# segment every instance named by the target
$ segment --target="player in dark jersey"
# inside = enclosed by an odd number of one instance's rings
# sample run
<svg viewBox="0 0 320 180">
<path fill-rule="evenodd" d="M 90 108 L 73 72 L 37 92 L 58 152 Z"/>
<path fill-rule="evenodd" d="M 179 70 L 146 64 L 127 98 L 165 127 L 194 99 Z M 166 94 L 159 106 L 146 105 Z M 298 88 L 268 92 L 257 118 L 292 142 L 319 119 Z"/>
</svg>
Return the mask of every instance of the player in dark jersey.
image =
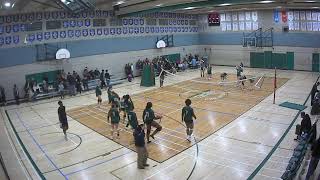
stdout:
<svg viewBox="0 0 320 180">
<path fill-rule="evenodd" d="M 152 109 L 152 103 L 150 102 L 148 102 L 144 111 L 143 112 L 143 117 L 142 117 L 144 122 L 147 126 L 147 142 L 150 143 L 151 141 L 149 139 L 150 136 L 154 139 L 155 134 L 162 130 L 162 126 L 160 125 L 155 121 L 154 120 L 163 118 L 161 117 L 163 116 L 156 115 Z M 156 130 L 150 135 L 152 126 L 156 128 Z"/>
<path fill-rule="evenodd" d="M 67 116 L 65 110 L 65 106 L 62 105 L 64 104 L 60 101 L 57 103 L 59 104 L 58 113 L 60 123 L 60 127 L 63 131 L 65 138 L 66 142 L 68 139 L 67 140 L 67 135 L 66 131 L 68 130 L 68 125 Z"/>
<path fill-rule="evenodd" d="M 131 97 L 127 94 L 126 96 L 125 94 L 124 101 L 125 114 L 127 114 L 130 112 L 128 111 L 133 111 L 134 107 L 133 101 L 132 101 Z M 128 118 L 128 122 L 126 126 L 127 128 L 129 125 L 129 120 Z"/>
<path fill-rule="evenodd" d="M 138 122 L 136 114 L 133 110 L 134 109 L 130 109 L 127 113 L 128 119 L 128 125 L 129 123 L 132 128 L 133 129 L 135 130 L 137 128 L 138 124 Z"/>
<path fill-rule="evenodd" d="M 112 104 L 112 108 L 109 110 L 108 115 L 108 122 L 110 122 L 110 117 L 111 119 L 111 126 L 112 130 L 111 131 L 111 136 L 113 140 L 114 131 L 117 131 L 117 135 L 119 138 L 119 130 L 118 128 L 120 120 L 120 117 L 118 109 L 115 104 Z"/>
<path fill-rule="evenodd" d="M 200 63 L 201 78 L 202 77 L 206 76 L 205 75 L 205 64 L 204 60 L 201 60 Z"/>
<path fill-rule="evenodd" d="M 209 65 L 207 70 L 207 74 L 208 78 L 207 76 L 208 80 L 212 79 L 212 67 L 213 66 Z"/>
<path fill-rule="evenodd" d="M 98 98 L 97 102 L 98 100 L 98 105 L 100 108 L 100 106 L 102 102 L 102 97 L 101 99 L 102 92 L 99 86 L 100 85 L 97 85 L 95 91 L 97 99 Z"/>
<path fill-rule="evenodd" d="M 191 105 L 191 101 L 190 99 L 186 99 L 185 102 L 186 106 L 184 108 L 183 106 L 182 113 L 182 122 L 185 122 L 186 126 L 187 140 L 191 142 L 191 138 L 193 131 L 194 125 L 193 118 L 196 119 L 196 117 L 194 113 L 193 108 L 189 105 Z"/>
</svg>

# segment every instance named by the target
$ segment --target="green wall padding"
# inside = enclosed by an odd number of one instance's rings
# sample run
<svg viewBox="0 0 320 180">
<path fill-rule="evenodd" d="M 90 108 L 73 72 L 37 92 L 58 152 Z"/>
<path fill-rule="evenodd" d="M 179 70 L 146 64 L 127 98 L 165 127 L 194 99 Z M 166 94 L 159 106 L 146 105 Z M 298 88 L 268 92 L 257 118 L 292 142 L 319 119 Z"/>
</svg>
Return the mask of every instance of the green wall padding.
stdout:
<svg viewBox="0 0 320 180">
<path fill-rule="evenodd" d="M 164 57 L 168 59 L 168 61 L 175 63 L 176 61 L 181 59 L 181 57 L 180 53 L 176 53 L 178 54 L 174 54 L 164 55 Z"/>
<path fill-rule="evenodd" d="M 278 69 L 287 69 L 286 56 L 286 54 L 280 53 L 273 53 L 272 56 L 272 68 L 276 67 Z"/>
<path fill-rule="evenodd" d="M 251 52 L 250 55 L 250 66 L 256 68 L 264 68 L 265 66 L 264 57 L 264 53 Z"/>
<path fill-rule="evenodd" d="M 25 76 L 26 80 L 30 80 L 33 79 L 38 83 L 42 83 L 44 78 L 47 77 L 48 77 L 48 83 L 51 84 L 55 82 L 60 72 L 60 70 L 55 70 L 57 71 L 53 71 L 43 72 L 41 73 L 29 74 Z"/>
<path fill-rule="evenodd" d="M 140 86 L 150 87 L 151 86 L 155 86 L 155 76 L 154 69 L 149 65 L 145 65 L 143 68 L 143 72 L 142 74 Z"/>
<path fill-rule="evenodd" d="M 265 51 L 264 54 L 264 58 L 265 64 L 264 68 L 272 68 L 272 60 L 273 56 L 272 55 L 272 51 Z"/>
<path fill-rule="evenodd" d="M 313 53 L 312 56 L 312 71 L 315 72 L 319 72 L 319 53 Z"/>
<path fill-rule="evenodd" d="M 278 69 L 286 69 L 293 70 L 294 68 L 294 52 L 280 53 L 274 53 L 271 51 L 265 51 L 264 53 L 250 52 L 250 67 L 257 68 L 272 68 L 272 69 L 276 67 Z"/>
<path fill-rule="evenodd" d="M 287 66 L 288 70 L 293 70 L 294 68 L 294 52 L 287 52 Z"/>
</svg>

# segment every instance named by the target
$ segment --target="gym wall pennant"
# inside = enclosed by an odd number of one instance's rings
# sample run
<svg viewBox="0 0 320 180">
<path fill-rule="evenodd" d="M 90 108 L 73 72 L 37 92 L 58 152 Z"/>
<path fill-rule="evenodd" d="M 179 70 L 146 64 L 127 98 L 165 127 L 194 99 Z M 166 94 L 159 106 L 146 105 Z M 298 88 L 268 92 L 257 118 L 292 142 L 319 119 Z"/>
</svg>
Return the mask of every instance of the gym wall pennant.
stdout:
<svg viewBox="0 0 320 180">
<path fill-rule="evenodd" d="M 279 21 L 279 14 L 278 10 L 274 10 L 274 22 L 278 23 Z"/>
<path fill-rule="evenodd" d="M 282 10 L 281 12 L 282 18 L 282 22 L 286 23 L 288 19 L 287 14 L 285 10 Z"/>
</svg>

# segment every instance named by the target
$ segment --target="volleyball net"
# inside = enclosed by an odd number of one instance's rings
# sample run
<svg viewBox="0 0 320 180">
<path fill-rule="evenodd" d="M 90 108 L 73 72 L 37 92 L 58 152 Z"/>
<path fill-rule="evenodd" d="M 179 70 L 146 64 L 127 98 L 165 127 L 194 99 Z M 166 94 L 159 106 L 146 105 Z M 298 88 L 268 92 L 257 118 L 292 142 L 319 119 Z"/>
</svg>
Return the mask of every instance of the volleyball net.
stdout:
<svg viewBox="0 0 320 180">
<path fill-rule="evenodd" d="M 223 78 L 223 80 L 221 76 L 214 75 L 212 79 L 202 78 L 191 79 L 186 75 L 182 75 L 176 74 L 166 70 L 162 69 L 160 76 L 163 72 L 165 74 L 164 81 L 164 87 L 169 90 L 176 93 L 183 98 L 196 99 L 213 100 L 222 98 L 231 92 L 243 90 L 252 90 L 257 89 L 255 90 L 261 89 L 263 84 L 265 75 L 263 74 L 255 76 L 253 75 L 248 75 L 242 79 L 238 80 L 228 80 L 228 77 Z"/>
</svg>

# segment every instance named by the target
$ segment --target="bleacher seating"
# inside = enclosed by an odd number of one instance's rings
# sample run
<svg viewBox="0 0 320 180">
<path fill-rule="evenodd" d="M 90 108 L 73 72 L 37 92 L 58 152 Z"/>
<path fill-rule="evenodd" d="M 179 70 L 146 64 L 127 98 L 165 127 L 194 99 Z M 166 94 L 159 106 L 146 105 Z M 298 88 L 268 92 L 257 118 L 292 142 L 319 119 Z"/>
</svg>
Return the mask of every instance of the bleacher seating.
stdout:
<svg viewBox="0 0 320 180">
<path fill-rule="evenodd" d="M 59 96 L 59 92 L 54 90 L 52 91 L 47 92 L 49 93 L 41 93 L 37 94 L 34 100 L 39 100 L 44 99 L 51 98 Z M 97 79 L 93 79 L 95 80 L 90 80 L 88 81 L 88 85 L 89 89 L 87 90 L 92 90 L 96 88 L 96 86 L 100 84 L 99 81 L 101 80 Z M 120 84 L 128 80 L 121 78 L 112 78 L 110 81 L 110 85 L 112 86 Z M 69 94 L 69 91 L 67 90 L 65 90 L 65 94 Z"/>
<path fill-rule="evenodd" d="M 286 170 L 281 177 L 281 179 L 286 180 L 290 180 L 294 179 L 295 176 L 301 165 L 305 155 L 307 151 L 308 143 L 310 141 L 310 137 L 312 137 L 312 135 L 308 136 L 303 134 L 299 140 L 299 143 L 294 150 L 292 157 L 291 157 L 287 166 Z"/>
</svg>

